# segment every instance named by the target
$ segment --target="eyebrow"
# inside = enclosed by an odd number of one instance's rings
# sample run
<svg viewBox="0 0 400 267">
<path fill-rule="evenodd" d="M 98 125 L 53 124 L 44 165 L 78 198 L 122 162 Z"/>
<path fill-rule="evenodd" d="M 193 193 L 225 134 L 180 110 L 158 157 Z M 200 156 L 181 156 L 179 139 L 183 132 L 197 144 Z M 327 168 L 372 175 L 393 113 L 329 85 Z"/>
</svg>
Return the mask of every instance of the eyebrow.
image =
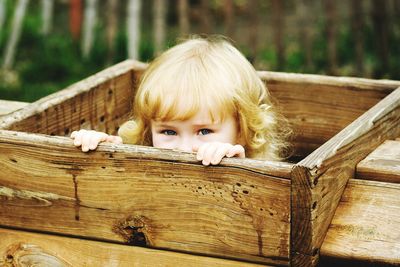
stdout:
<svg viewBox="0 0 400 267">
<path fill-rule="evenodd" d="M 175 125 L 163 122 L 157 122 L 153 125 L 156 127 L 163 128 L 175 128 Z M 203 123 L 193 124 L 194 127 L 200 128 L 208 126 L 215 126 L 220 124 L 220 122 L 216 122 L 214 123 L 210 121 L 210 123 Z"/>
<path fill-rule="evenodd" d="M 173 128 L 176 126 L 172 125 L 163 123 L 155 123 L 154 125 L 155 127 L 164 128 Z"/>
<path fill-rule="evenodd" d="M 220 124 L 218 123 L 202 123 L 198 124 L 194 124 L 194 126 L 200 128 L 208 126 L 214 126 Z"/>
</svg>

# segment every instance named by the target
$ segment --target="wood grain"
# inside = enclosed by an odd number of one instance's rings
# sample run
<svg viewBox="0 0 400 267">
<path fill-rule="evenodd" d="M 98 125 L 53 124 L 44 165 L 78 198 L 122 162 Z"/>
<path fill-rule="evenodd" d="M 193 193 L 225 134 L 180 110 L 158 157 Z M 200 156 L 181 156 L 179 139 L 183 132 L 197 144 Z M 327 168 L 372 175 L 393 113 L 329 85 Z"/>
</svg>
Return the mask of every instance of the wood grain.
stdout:
<svg viewBox="0 0 400 267">
<path fill-rule="evenodd" d="M 400 87 L 372 108 L 334 137 L 296 165 L 292 173 L 292 193 L 291 210 L 292 214 L 291 237 L 291 263 L 301 262 L 301 266 L 309 266 L 317 263 L 320 248 L 346 184 L 349 178 L 354 178 L 356 164 L 377 147 L 384 139 L 391 139 L 400 135 Z"/>
<path fill-rule="evenodd" d="M 321 266 L 396 266 L 400 265 L 400 184 L 350 179 L 343 194 L 321 249 Z"/>
<path fill-rule="evenodd" d="M 76 267 L 83 266 L 124 266 L 135 267 L 150 266 L 155 267 L 160 266 L 169 266 L 173 267 L 188 266 L 198 267 L 203 266 L 239 267 L 243 266 L 247 267 L 266 266 L 255 264 L 235 261 L 181 253 L 130 246 L 95 241 L 44 234 L 36 233 L 0 228 L 0 266 L 72 266 Z"/>
<path fill-rule="evenodd" d="M 0 116 L 3 115 L 7 114 L 14 111 L 22 108 L 29 104 L 25 102 L 16 101 L 2 100 L 0 100 Z"/>
<path fill-rule="evenodd" d="M 206 167 L 197 162 L 192 154 L 139 146 L 102 144 L 95 152 L 83 153 L 72 145 L 72 140 L 64 137 L 53 137 L 9 131 L 0 131 L 0 225 L 18 227 L 128 243 L 137 245 L 177 250 L 216 256 L 220 256 L 270 264 L 287 265 L 289 258 L 290 198 L 290 180 L 279 176 L 289 176 L 292 165 L 287 163 L 276 163 L 242 159 L 224 159 L 220 166 Z"/>
<path fill-rule="evenodd" d="M 399 93 L 391 94 L 392 100 L 384 100 L 348 127 L 346 126 L 398 87 L 400 82 L 390 81 L 264 72 L 259 75 L 267 84 L 272 94 L 282 106 L 283 111 L 294 127 L 296 134 L 294 142 L 297 155 L 303 158 L 314 151 L 290 172 L 293 165 L 288 163 L 275 163 L 251 160 L 226 159 L 219 167 L 204 167 L 194 160 L 193 155 L 136 146 L 101 145 L 97 152 L 84 154 L 73 148 L 69 139 L 4 131 L 0 133 L 0 167 L 4 170 L 0 175 L 2 205 L 0 223 L 34 229 L 157 247 L 232 257 L 265 263 L 285 265 L 289 263 L 289 229 L 291 220 L 291 263 L 299 266 L 314 265 L 317 261 L 322 241 L 348 178 L 353 178 L 355 165 L 385 139 L 399 133 Z M 1 118 L 0 128 L 54 135 L 68 135 L 73 130 L 81 128 L 93 129 L 114 133 L 130 114 L 132 100 L 140 75 L 148 65 L 128 60 Z"/>
<path fill-rule="evenodd" d="M 282 111 L 289 120 L 294 130 L 295 135 L 294 142 L 296 154 L 306 156 L 331 138 L 360 116 L 370 108 L 389 94 L 400 85 L 400 81 L 379 80 L 365 79 L 346 77 L 333 77 L 318 75 L 271 72 L 258 72 L 267 85 L 273 97 L 277 100 Z"/>
<path fill-rule="evenodd" d="M 93 129 L 101 131 L 105 131 L 111 134 L 115 134 L 119 126 L 126 121 L 131 111 L 132 98 L 137 80 L 146 65 L 132 60 L 128 60 L 104 70 L 64 89 L 41 99 L 28 105 L 24 108 L 11 113 L 0 118 L 0 129 L 7 129 L 12 130 L 63 136 L 69 135 L 74 130 L 83 129 Z"/>
<path fill-rule="evenodd" d="M 400 183 L 400 141 L 387 140 L 358 164 L 357 167 L 357 173 L 356 178 L 361 179 L 389 182 L 396 183 Z"/>
</svg>

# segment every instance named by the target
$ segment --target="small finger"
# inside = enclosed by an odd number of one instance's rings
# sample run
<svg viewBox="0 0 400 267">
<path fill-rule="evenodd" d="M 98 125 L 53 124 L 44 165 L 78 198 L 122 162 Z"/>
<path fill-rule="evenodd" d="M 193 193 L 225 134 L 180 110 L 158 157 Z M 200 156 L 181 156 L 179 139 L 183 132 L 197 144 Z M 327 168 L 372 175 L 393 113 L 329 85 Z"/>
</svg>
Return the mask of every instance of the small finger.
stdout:
<svg viewBox="0 0 400 267">
<path fill-rule="evenodd" d="M 74 145 L 77 146 L 81 146 L 82 144 L 82 140 L 83 132 L 84 134 L 85 130 L 79 130 L 81 131 L 76 131 L 74 137 L 75 135 L 74 140 Z"/>
<path fill-rule="evenodd" d="M 240 158 L 245 158 L 245 150 L 243 146 L 239 145 L 234 145 L 236 146 L 231 147 L 227 153 L 226 156 L 229 157 L 238 156 Z"/>
<path fill-rule="evenodd" d="M 232 147 L 234 147 L 230 144 L 221 144 L 216 150 L 211 161 L 211 164 L 216 165 L 220 163 L 222 159 L 223 158 L 225 157 L 227 153 L 230 149 Z"/>
<path fill-rule="evenodd" d="M 70 137 L 74 139 L 77 133 L 77 131 L 73 131 L 70 136 Z"/>
<path fill-rule="evenodd" d="M 105 141 L 104 139 L 104 141 L 116 144 L 122 144 L 123 142 L 122 143 L 122 138 L 118 136 L 108 135 L 106 139 Z"/>
<path fill-rule="evenodd" d="M 202 161 L 203 159 L 204 153 L 208 145 L 208 143 L 204 144 L 203 143 L 200 147 L 199 146 L 197 150 L 197 154 L 196 156 L 197 160 Z"/>
<path fill-rule="evenodd" d="M 93 133 L 92 137 L 90 138 L 89 149 L 92 150 L 96 149 L 99 143 L 106 140 L 108 136 L 107 134 L 99 132 L 95 132 L 97 133 Z"/>
<path fill-rule="evenodd" d="M 213 160 L 213 155 L 214 155 L 218 147 L 213 143 L 212 143 L 208 145 L 207 146 L 204 152 L 202 161 L 203 165 L 207 166 L 210 165 L 212 158 Z"/>
<path fill-rule="evenodd" d="M 91 142 L 91 141 L 93 138 L 93 132 L 89 131 L 86 134 L 82 135 L 82 143 L 81 148 L 83 152 L 88 152 L 90 148 Z"/>
</svg>

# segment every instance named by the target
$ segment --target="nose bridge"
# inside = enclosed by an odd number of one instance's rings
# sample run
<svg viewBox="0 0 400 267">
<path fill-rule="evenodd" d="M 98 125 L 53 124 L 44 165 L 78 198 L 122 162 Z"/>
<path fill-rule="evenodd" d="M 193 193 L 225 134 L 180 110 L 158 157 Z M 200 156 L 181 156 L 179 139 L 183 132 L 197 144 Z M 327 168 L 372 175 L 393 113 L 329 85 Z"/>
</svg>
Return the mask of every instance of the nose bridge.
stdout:
<svg viewBox="0 0 400 267">
<path fill-rule="evenodd" d="M 180 139 L 179 145 L 178 149 L 182 151 L 188 152 L 192 152 L 193 150 L 193 146 L 195 143 L 194 137 L 189 135 L 182 135 Z"/>
</svg>

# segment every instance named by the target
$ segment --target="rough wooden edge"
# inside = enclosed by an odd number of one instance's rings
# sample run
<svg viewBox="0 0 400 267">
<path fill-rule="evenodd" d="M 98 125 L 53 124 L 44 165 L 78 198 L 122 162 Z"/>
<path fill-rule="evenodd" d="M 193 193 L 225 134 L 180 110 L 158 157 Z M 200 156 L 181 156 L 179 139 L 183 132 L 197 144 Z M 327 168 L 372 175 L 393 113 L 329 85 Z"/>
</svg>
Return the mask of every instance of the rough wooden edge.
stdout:
<svg viewBox="0 0 400 267">
<path fill-rule="evenodd" d="M 118 152 L 116 151 L 130 153 L 131 158 L 137 158 L 149 160 L 155 160 L 170 161 L 197 164 L 202 164 L 196 158 L 194 153 L 189 153 L 176 150 L 161 149 L 147 146 L 101 143 L 96 151 L 111 152 Z M 250 171 L 257 173 L 264 174 L 279 178 L 290 179 L 290 171 L 294 164 L 285 162 L 258 160 L 246 158 L 242 159 L 238 158 L 224 158 L 220 164 L 214 167 L 222 167 L 226 166 L 238 168 Z M 3 142 L 13 143 L 19 140 L 25 140 L 23 142 L 51 144 L 55 147 L 67 147 L 74 151 L 80 148 L 74 147 L 72 139 L 67 137 L 53 136 L 5 130 L 0 130 L 0 141 Z"/>
<path fill-rule="evenodd" d="M 0 116 L 2 116 L 15 111 L 19 109 L 23 108 L 29 104 L 29 103 L 17 101 L 4 100 L 0 100 Z"/>
<path fill-rule="evenodd" d="M 291 264 L 298 266 L 312 266 L 317 264 L 320 248 L 348 179 L 354 177 L 356 164 L 386 139 L 391 139 L 400 135 L 400 88 L 398 88 L 331 139 L 308 156 L 294 167 L 292 172 L 291 203 L 292 220 L 291 227 Z"/>
<path fill-rule="evenodd" d="M 269 81 L 299 84 L 329 85 L 339 87 L 348 87 L 356 89 L 365 90 L 375 90 L 392 91 L 400 86 L 400 81 L 391 80 L 387 80 L 381 79 L 382 80 L 351 77 L 339 77 L 322 75 L 310 74 L 284 73 L 282 72 L 258 71 L 259 76 L 264 80 Z"/>
<path fill-rule="evenodd" d="M 267 266 L 265 265 L 197 255 L 193 255 L 184 253 L 131 246 L 61 236 L 2 228 L 0 228 L 0 236 L 4 237 L 0 245 L 0 266 L 10 266 L 21 260 L 28 258 L 41 266 L 49 266 L 53 264 L 57 266 L 74 266 L 79 262 L 82 264 L 78 266 L 86 266 L 86 264 L 99 266 L 108 263 L 118 263 L 118 266 L 189 266 L 204 266 L 208 265 L 215 266 L 235 267 L 246 266 Z"/>
<path fill-rule="evenodd" d="M 82 93 L 90 91 L 93 88 L 98 86 L 106 81 L 116 77 L 133 70 L 144 70 L 147 64 L 132 60 L 127 60 L 122 62 L 95 74 L 64 89 L 40 99 L 21 109 L 4 116 L 0 118 L 0 129 L 7 129 L 13 124 L 33 115 L 41 112 L 66 100 L 74 97 Z"/>
</svg>

